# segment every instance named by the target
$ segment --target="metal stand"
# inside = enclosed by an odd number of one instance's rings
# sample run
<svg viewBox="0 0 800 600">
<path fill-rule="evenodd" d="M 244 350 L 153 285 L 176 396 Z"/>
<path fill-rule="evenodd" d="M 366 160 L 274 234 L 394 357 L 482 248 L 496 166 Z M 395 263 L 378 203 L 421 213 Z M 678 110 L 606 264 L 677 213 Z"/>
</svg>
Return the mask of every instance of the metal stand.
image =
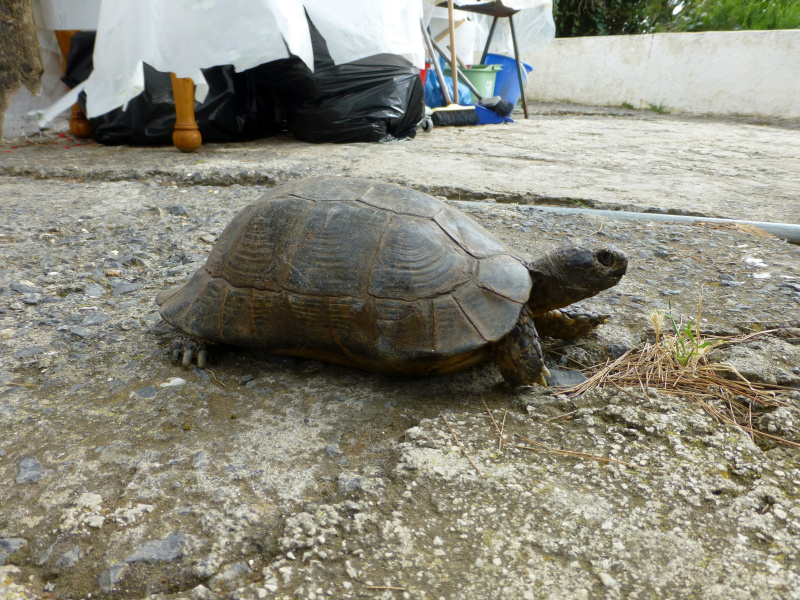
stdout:
<svg viewBox="0 0 800 600">
<path fill-rule="evenodd" d="M 491 26 L 480 62 L 484 64 L 497 22 L 499 18 L 508 18 L 512 37 L 516 65 L 521 97 L 523 111 L 525 119 L 529 118 L 524 86 L 524 81 L 523 68 L 520 59 L 517 40 L 513 20 L 513 15 L 520 11 L 518 9 L 514 9 L 504 6 L 501 0 L 493 0 L 495 1 L 480 4 L 463 6 L 455 4 L 455 8 L 463 11 L 492 16 L 493 20 Z"/>
</svg>

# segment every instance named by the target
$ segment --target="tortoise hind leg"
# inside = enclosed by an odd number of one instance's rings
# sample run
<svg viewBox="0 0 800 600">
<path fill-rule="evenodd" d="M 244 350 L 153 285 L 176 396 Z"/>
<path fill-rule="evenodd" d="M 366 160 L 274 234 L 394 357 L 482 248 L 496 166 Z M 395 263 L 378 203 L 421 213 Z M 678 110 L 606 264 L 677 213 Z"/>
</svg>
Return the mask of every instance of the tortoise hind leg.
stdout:
<svg viewBox="0 0 800 600">
<path fill-rule="evenodd" d="M 497 343 L 494 348 L 494 359 L 504 378 L 511 385 L 530 385 L 536 383 L 546 387 L 545 375 L 550 376 L 549 372 L 544 364 L 543 356 L 533 316 L 528 306 L 524 305 L 518 320 L 511 332 Z"/>
<path fill-rule="evenodd" d="M 196 341 L 194 339 L 186 337 L 182 337 L 172 342 L 172 356 L 175 363 L 181 362 L 183 367 L 191 367 L 194 357 L 199 368 L 204 369 L 206 365 L 208 356 L 208 348 L 205 343 Z"/>
<path fill-rule="evenodd" d="M 608 321 L 610 315 L 577 309 L 566 309 L 552 310 L 534 318 L 535 326 L 540 335 L 558 339 L 573 339 L 585 336 L 598 326 Z"/>
</svg>

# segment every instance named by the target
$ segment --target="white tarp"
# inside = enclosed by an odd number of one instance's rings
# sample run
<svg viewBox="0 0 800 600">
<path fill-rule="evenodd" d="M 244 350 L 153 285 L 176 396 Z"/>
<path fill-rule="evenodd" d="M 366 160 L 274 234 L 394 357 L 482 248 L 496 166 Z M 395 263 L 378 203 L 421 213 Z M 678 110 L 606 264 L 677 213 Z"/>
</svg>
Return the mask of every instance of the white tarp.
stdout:
<svg viewBox="0 0 800 600">
<path fill-rule="evenodd" d="M 513 16 L 519 52 L 523 54 L 536 51 L 550 43 L 555 38 L 555 27 L 552 0 L 503 0 L 503 6 L 520 11 Z M 492 22 L 492 17 L 465 11 L 456 10 L 454 20 L 458 21 L 465 18 L 469 20 L 456 28 L 457 53 L 463 60 L 470 64 L 480 59 Z M 447 9 L 439 6 L 443 0 L 425 0 L 425 23 L 429 22 L 432 35 L 436 38 L 440 33 L 445 34 L 438 44 L 443 48 L 449 48 L 448 21 Z M 514 52 L 508 18 L 500 18 L 494 31 L 489 52 L 513 56 Z M 456 5 L 464 6 L 487 3 L 487 0 L 455 0 Z"/>
<path fill-rule="evenodd" d="M 101 0 L 93 60 L 94 69 L 89 78 L 39 116 L 39 125 L 43 126 L 74 103 L 81 89 L 87 92 L 87 116 L 96 117 L 124 105 L 144 90 L 144 62 L 161 71 L 192 78 L 196 85 L 195 99 L 202 101 L 209 90 L 200 69 L 230 63 L 239 71 L 294 54 L 313 69 L 313 55 L 305 11 L 325 39 L 334 62 L 339 64 L 382 53 L 403 55 L 420 68 L 425 62 L 419 26 L 420 17 L 427 23 L 433 11 L 434 0 Z M 521 50 L 536 48 L 552 40 L 554 32 L 532 25 L 552 18 L 551 0 L 505 0 L 507 6 L 525 9 L 515 17 Z M 506 40 L 501 26 L 496 32 L 493 47 L 503 51 Z M 459 4 L 469 4 L 473 0 L 462 0 Z"/>
<path fill-rule="evenodd" d="M 89 78 L 44 113 L 39 122 L 46 122 L 76 101 L 79 91 L 85 90 L 87 95 L 87 117 L 96 117 L 124 105 L 144 90 L 144 61 L 158 70 L 193 79 L 196 85 L 196 100 L 203 101 L 209 89 L 200 69 L 222 64 L 232 64 L 238 70 L 244 70 L 266 62 L 288 57 L 290 52 L 313 67 L 313 54 L 303 6 L 299 1 L 268 0 L 105 0 L 101 3 L 93 61 L 93 71 Z"/>
<path fill-rule="evenodd" d="M 420 68 L 424 67 L 423 47 L 419 24 L 422 16 L 422 5 L 420 0 L 301 0 L 311 19 L 325 40 L 332 58 L 337 65 L 382 53 L 389 53 L 403 56 Z"/>
</svg>

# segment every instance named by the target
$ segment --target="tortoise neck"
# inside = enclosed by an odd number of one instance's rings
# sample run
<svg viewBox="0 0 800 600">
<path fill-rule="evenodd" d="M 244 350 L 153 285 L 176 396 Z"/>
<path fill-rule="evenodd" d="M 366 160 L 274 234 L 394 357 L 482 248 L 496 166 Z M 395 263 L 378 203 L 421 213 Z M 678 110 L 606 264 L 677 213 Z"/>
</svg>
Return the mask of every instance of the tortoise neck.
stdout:
<svg viewBox="0 0 800 600">
<path fill-rule="evenodd" d="M 581 298 L 576 298 L 576 293 L 565 281 L 562 269 L 557 268 L 549 254 L 540 259 L 526 264 L 532 283 L 528 304 L 534 315 L 542 314 L 550 310 L 566 307 Z"/>
</svg>

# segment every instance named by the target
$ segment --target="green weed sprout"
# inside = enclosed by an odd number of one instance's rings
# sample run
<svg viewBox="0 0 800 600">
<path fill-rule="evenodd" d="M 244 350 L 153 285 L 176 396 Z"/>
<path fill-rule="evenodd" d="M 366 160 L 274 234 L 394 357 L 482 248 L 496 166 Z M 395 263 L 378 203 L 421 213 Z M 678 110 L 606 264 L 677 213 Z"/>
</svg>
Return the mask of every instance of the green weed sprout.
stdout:
<svg viewBox="0 0 800 600">
<path fill-rule="evenodd" d="M 672 313 L 671 300 L 668 304 L 670 311 L 654 311 L 650 316 L 656 335 L 656 345 L 660 344 L 664 348 L 673 356 L 678 365 L 695 367 L 716 342 L 707 340 L 703 341 L 700 335 L 699 324 L 701 318 L 702 296 L 699 301 L 697 322 L 690 320 L 684 325 L 676 321 Z M 662 330 L 665 321 L 668 321 L 672 329 L 672 334 L 662 336 Z"/>
</svg>

